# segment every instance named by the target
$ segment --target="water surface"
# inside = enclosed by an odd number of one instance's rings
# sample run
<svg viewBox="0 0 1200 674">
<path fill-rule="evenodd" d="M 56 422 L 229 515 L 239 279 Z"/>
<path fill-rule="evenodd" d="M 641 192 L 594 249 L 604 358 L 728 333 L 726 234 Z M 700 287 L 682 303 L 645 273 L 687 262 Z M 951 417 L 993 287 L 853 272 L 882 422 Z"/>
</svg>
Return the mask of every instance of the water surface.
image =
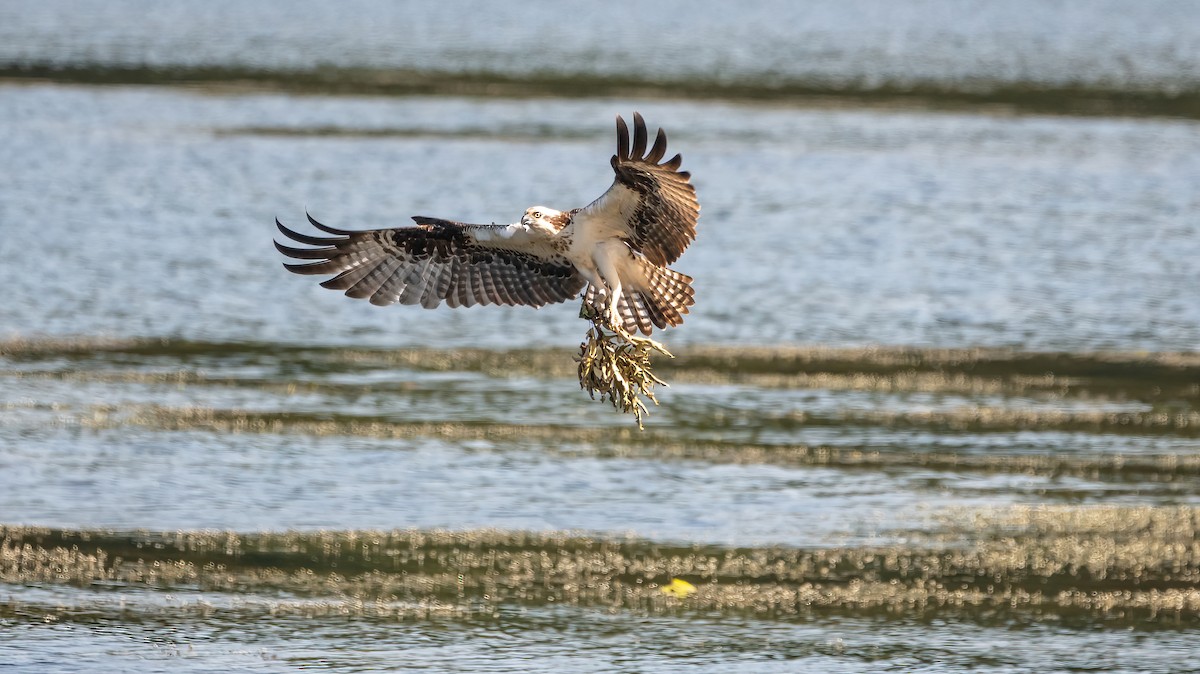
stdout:
<svg viewBox="0 0 1200 674">
<path fill-rule="evenodd" d="M 1197 660 L 1200 402 L 1200 149 L 1197 5 L 1184 2 L 847 2 L 742 6 L 522 3 L 474 8 L 383 3 L 215 3 L 203 6 L 55 1 L 0 9 L 0 155 L 10 159 L 0 195 L 0 661 L 19 672 L 75 671 L 81 661 L 116 671 L 248 671 L 424 669 L 435 671 L 1192 671 Z M 678 357 L 654 362 L 668 383 L 644 428 L 579 390 L 572 358 L 586 327 L 574 302 L 541 309 L 377 309 L 285 272 L 272 243 L 274 218 L 303 228 L 305 210 L 336 228 L 401 226 L 411 214 L 508 223 L 533 203 L 582 207 L 609 186 L 614 116 L 637 110 L 666 129 L 703 202 L 698 239 L 676 266 L 696 277 L 697 305 L 682 327 L 659 336 Z"/>
</svg>

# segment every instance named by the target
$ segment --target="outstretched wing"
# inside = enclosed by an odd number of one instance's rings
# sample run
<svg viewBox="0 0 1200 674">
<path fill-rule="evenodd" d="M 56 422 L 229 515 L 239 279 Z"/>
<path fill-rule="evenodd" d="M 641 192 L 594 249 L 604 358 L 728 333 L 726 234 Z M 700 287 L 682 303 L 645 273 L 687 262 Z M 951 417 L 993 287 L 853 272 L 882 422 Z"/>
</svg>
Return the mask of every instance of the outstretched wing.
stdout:
<svg viewBox="0 0 1200 674">
<path fill-rule="evenodd" d="M 678 259 L 695 238 L 699 206 L 688 172 L 678 170 L 683 160 L 679 154 L 659 164 L 667 150 L 666 132 L 659 128 L 653 145 L 647 154 L 648 133 L 643 117 L 635 112 L 633 118 L 633 143 L 631 148 L 629 130 L 623 118 L 617 117 L 617 152 L 610 161 L 616 176 L 613 185 L 598 199 L 574 215 L 573 220 L 579 228 L 594 227 L 606 232 L 615 227 L 632 247 L 657 266 L 664 267 Z"/>
<path fill-rule="evenodd" d="M 417 226 L 359 231 L 342 230 L 325 226 L 309 216 L 310 224 L 332 237 L 312 236 L 293 231 L 276 221 L 278 229 L 291 240 L 318 248 L 296 248 L 275 243 L 277 250 L 293 259 L 317 261 L 283 266 L 298 274 L 337 274 L 319 285 L 344 291 L 347 296 L 366 299 L 379 306 L 398 303 L 436 308 L 443 299 L 451 307 L 494 304 L 542 306 L 576 297 L 586 283 L 571 264 L 519 225 L 475 225 L 414 216 Z"/>
</svg>

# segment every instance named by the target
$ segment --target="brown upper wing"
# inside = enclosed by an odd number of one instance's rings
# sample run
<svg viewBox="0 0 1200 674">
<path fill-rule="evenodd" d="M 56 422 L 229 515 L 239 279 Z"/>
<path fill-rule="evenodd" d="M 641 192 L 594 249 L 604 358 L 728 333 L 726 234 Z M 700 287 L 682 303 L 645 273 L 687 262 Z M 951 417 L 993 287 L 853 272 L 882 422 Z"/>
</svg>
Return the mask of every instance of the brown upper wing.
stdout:
<svg viewBox="0 0 1200 674">
<path fill-rule="evenodd" d="M 320 284 L 327 288 L 345 290 L 348 297 L 369 299 L 372 304 L 419 304 L 427 308 L 437 307 L 443 299 L 450 307 L 495 304 L 541 306 L 576 297 L 586 283 L 569 262 L 542 247 L 495 234 L 506 229 L 504 225 L 473 225 L 431 218 L 413 217 L 418 226 L 360 231 L 341 230 L 325 226 L 309 216 L 310 224 L 332 237 L 311 236 L 294 231 L 276 221 L 278 229 L 289 239 L 318 248 L 295 248 L 275 242 L 276 249 L 288 257 L 316 262 L 283 265 L 297 274 L 337 274 Z"/>
<path fill-rule="evenodd" d="M 614 183 L 606 193 L 575 216 L 576 222 L 588 227 L 587 218 L 596 217 L 609 226 L 615 221 L 622 221 L 632 247 L 657 266 L 665 266 L 676 261 L 695 238 L 699 207 L 694 188 L 689 182 L 690 173 L 678 170 L 683 160 L 679 154 L 663 162 L 667 149 L 666 133 L 659 128 L 654 142 L 647 153 L 648 133 L 643 117 L 635 112 L 633 116 L 633 134 L 631 147 L 629 130 L 623 118 L 617 117 L 617 152 L 610 161 L 615 174 Z"/>
</svg>

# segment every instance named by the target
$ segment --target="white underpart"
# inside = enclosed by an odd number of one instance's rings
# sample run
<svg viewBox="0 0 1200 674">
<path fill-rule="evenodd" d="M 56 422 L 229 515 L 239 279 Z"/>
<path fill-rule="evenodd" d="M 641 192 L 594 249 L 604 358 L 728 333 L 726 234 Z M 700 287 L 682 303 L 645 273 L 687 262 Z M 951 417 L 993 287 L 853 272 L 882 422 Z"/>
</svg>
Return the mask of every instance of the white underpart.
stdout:
<svg viewBox="0 0 1200 674">
<path fill-rule="evenodd" d="M 608 306 L 596 308 L 605 312 L 612 326 L 622 326 L 618 304 L 626 288 L 643 289 L 648 282 L 633 252 L 625 241 L 631 238 L 630 222 L 639 202 L 639 194 L 615 181 L 613 186 L 593 203 L 575 213 L 568 225 L 560 230 L 547 219 L 563 215 L 561 211 L 543 206 L 529 207 L 518 224 L 476 232 L 477 241 L 497 246 L 501 245 L 500 239 L 504 239 L 503 246 L 551 255 L 560 254 L 567 258 L 584 278 L 599 291 Z M 566 246 L 558 245 L 564 241 L 569 242 Z"/>
<path fill-rule="evenodd" d="M 588 281 L 602 291 L 607 300 L 607 312 L 610 323 L 615 326 L 622 325 L 617 305 L 627 284 L 636 288 L 645 283 L 633 254 L 624 240 L 630 236 L 629 222 L 638 202 L 638 195 L 632 190 L 615 183 L 602 197 L 574 215 L 571 224 L 560 234 L 570 237 L 571 244 L 566 254 Z"/>
<path fill-rule="evenodd" d="M 619 326 L 623 323 L 618 310 L 618 304 L 623 292 L 622 279 L 633 281 L 632 275 L 640 270 L 632 264 L 633 259 L 627 244 L 617 239 L 609 239 L 598 244 L 593 252 L 592 259 L 603 282 L 601 285 L 606 291 L 608 302 L 607 310 L 609 322 L 612 326 Z"/>
</svg>

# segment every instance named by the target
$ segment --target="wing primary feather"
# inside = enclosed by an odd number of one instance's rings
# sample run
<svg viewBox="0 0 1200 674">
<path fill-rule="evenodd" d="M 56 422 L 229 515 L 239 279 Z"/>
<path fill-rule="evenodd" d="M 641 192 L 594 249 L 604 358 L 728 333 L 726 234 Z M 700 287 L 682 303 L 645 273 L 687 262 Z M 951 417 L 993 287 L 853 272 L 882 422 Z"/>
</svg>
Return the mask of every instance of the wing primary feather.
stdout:
<svg viewBox="0 0 1200 674">
<path fill-rule="evenodd" d="M 400 265 L 400 261 L 393 258 L 383 258 L 366 262 L 363 266 L 369 266 L 371 270 L 345 292 L 346 296 L 356 299 L 364 299 L 372 297 L 391 277 Z"/>
<path fill-rule="evenodd" d="M 343 239 L 332 239 L 324 237 L 316 237 L 297 232 L 283 225 L 276 219 L 277 228 L 287 237 L 297 242 L 311 245 L 324 246 L 345 240 Z"/>
<path fill-rule="evenodd" d="M 393 260 L 393 264 L 387 268 L 386 277 L 369 297 L 369 303 L 378 306 L 385 306 L 397 302 L 400 295 L 406 287 L 402 266 L 399 261 Z"/>
<path fill-rule="evenodd" d="M 339 236 L 348 236 L 355 233 L 351 231 L 338 229 L 326 226 L 314 219 L 311 215 L 306 212 L 306 216 L 308 220 L 313 226 L 322 231 Z"/>
<path fill-rule="evenodd" d="M 429 282 L 429 268 L 433 258 L 430 256 L 421 261 L 418 261 L 417 265 L 407 269 L 405 280 L 407 284 L 397 300 L 402 304 L 409 305 L 415 305 L 420 303 Z"/>
<path fill-rule="evenodd" d="M 619 161 L 629 158 L 629 131 L 625 121 L 619 114 L 616 119 L 617 129 L 617 154 L 615 158 Z"/>
<path fill-rule="evenodd" d="M 640 113 L 634 112 L 633 116 L 634 128 L 633 146 L 629 156 L 632 159 L 639 160 L 644 156 L 647 144 L 647 129 L 643 118 Z"/>
<path fill-rule="evenodd" d="M 328 260 L 336 256 L 339 250 L 335 247 L 328 247 L 312 249 L 305 249 L 295 248 L 283 245 L 277 242 L 273 242 L 277 250 L 281 253 L 289 257 L 297 259 L 313 259 Z"/>
<path fill-rule="evenodd" d="M 294 273 L 310 275 L 334 273 L 341 271 L 344 267 L 345 262 L 337 261 L 320 261 L 318 262 L 298 264 L 283 263 L 284 268 Z"/>
<path fill-rule="evenodd" d="M 644 159 L 651 164 L 657 164 L 665 154 L 667 147 L 667 139 L 664 130 L 660 128 L 657 133 L 655 141 L 648 156 Z"/>
<path fill-rule="evenodd" d="M 337 290 L 347 290 L 356 284 L 374 268 L 360 263 L 359 265 L 349 268 L 332 278 L 318 284 L 325 288 Z"/>
</svg>

